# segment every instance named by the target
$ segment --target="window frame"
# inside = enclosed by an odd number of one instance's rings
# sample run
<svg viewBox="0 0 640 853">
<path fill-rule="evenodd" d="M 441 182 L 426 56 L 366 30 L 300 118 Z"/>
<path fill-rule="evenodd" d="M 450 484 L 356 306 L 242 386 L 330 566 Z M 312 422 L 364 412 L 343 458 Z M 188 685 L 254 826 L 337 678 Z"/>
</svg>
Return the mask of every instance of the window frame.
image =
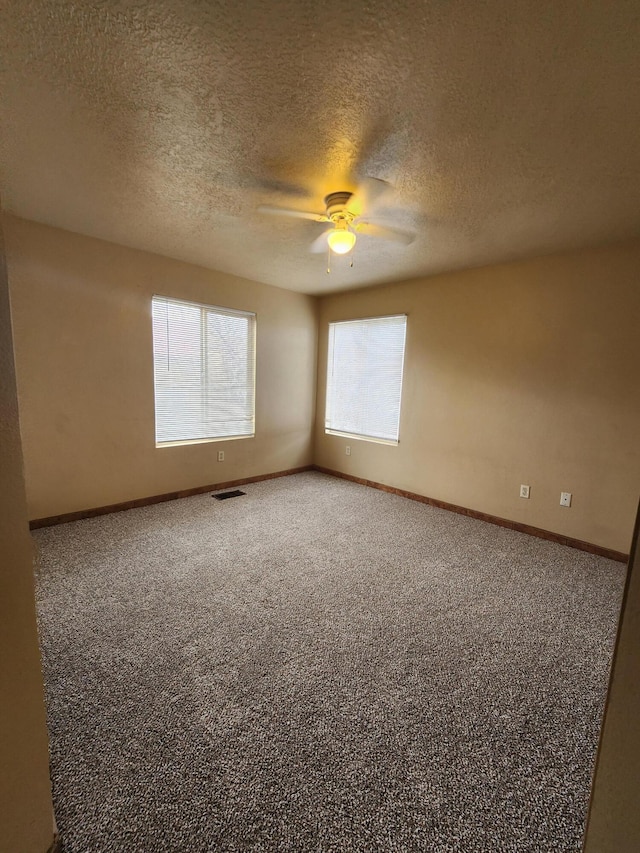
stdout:
<svg viewBox="0 0 640 853">
<path fill-rule="evenodd" d="M 404 313 L 389 314 L 332 321 L 328 321 L 327 348 L 324 430 L 325 434 L 357 440 L 361 440 L 384 445 L 397 446 L 400 442 L 400 430 L 402 407 L 402 400 L 404 381 L 404 371 L 406 354 L 408 315 Z M 329 426 L 330 408 L 330 390 L 335 368 L 332 357 L 332 327 L 394 319 L 404 319 L 403 329 L 404 333 L 400 371 L 397 420 L 397 435 L 395 439 L 351 431 L 347 431 Z"/>
<path fill-rule="evenodd" d="M 154 415 L 155 447 L 159 449 L 171 447 L 255 438 L 256 432 L 257 353 L 257 313 L 180 298 L 154 293 L 151 298 L 152 352 L 153 369 Z M 252 383 L 250 421 L 252 429 L 250 433 L 219 435 L 161 441 L 158 440 L 157 380 L 156 365 L 156 344 L 153 326 L 153 313 L 156 300 L 200 309 L 200 345 L 204 356 L 208 352 L 207 339 L 205 334 L 207 311 L 222 316 L 234 316 L 246 318 L 250 321 L 250 329 L 247 341 L 248 356 L 247 361 L 248 375 L 247 380 Z M 201 369 L 201 391 L 200 406 L 205 407 L 212 405 L 203 392 L 207 370 L 206 364 Z"/>
</svg>

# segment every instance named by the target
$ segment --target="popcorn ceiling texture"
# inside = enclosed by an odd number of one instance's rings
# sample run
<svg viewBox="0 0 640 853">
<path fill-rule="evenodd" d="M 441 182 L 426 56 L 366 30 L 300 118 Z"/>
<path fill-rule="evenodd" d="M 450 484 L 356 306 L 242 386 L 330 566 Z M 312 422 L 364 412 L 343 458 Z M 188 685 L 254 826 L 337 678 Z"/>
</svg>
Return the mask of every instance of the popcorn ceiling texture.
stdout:
<svg viewBox="0 0 640 853">
<path fill-rule="evenodd" d="M 577 853 L 580 847 L 624 577 L 622 565 L 351 483 L 312 473 L 244 486 L 246 496 L 218 503 L 206 495 L 37 531 L 39 565 L 37 598 L 48 708 L 55 810 L 68 853 L 250 851 L 497 853 Z"/>
<path fill-rule="evenodd" d="M 619 0 L 615 3 L 552 0 L 428 2 L 346 2 L 195 0 L 71 2 L 4 0 L 0 21 L 2 112 L 2 188 L 6 210 L 23 217 L 311 294 L 405 278 L 625 238 L 640 231 L 640 146 L 636 145 L 640 116 L 640 19 L 636 0 Z M 418 231 L 417 241 L 408 248 L 360 237 L 353 269 L 336 259 L 329 277 L 322 257 L 307 252 L 321 225 L 262 216 L 254 210 L 260 202 L 320 209 L 326 192 L 351 188 L 363 174 L 388 179 L 397 189 L 380 213 L 381 221 Z"/>
</svg>

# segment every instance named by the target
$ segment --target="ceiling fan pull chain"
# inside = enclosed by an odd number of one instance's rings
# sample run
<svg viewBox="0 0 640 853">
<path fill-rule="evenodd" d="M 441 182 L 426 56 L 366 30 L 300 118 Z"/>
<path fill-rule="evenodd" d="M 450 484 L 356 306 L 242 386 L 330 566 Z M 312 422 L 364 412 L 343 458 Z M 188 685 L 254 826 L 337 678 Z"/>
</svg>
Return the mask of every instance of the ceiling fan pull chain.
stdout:
<svg viewBox="0 0 640 853">
<path fill-rule="evenodd" d="M 331 251 L 329 247 L 328 246 L 327 253 L 327 271 L 326 269 L 327 274 L 330 274 L 331 270 Z"/>
</svg>

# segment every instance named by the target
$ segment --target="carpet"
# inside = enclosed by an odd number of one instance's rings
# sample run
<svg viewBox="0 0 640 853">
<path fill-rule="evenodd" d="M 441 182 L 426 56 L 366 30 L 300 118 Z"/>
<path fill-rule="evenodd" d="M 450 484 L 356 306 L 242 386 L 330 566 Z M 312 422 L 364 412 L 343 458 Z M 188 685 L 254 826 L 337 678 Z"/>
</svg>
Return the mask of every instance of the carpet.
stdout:
<svg viewBox="0 0 640 853">
<path fill-rule="evenodd" d="M 246 495 L 220 502 L 203 495 L 36 531 L 38 616 L 44 669 L 55 811 L 66 853 L 252 851 L 427 851 L 459 853 L 580 851 L 625 570 L 621 564 L 338 479 L 312 472 L 244 486 Z"/>
</svg>

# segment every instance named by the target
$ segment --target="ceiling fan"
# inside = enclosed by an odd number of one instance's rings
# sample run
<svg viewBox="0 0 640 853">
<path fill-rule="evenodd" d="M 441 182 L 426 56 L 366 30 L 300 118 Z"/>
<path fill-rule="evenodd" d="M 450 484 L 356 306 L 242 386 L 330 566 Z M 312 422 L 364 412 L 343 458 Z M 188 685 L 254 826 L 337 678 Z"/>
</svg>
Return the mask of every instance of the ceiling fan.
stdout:
<svg viewBox="0 0 640 853">
<path fill-rule="evenodd" d="M 259 205 L 258 211 L 264 213 L 306 219 L 323 223 L 330 223 L 331 227 L 321 234 L 310 246 L 310 252 L 322 252 L 328 248 L 333 252 L 340 255 L 346 254 L 353 249 L 358 235 L 362 234 L 407 245 L 413 241 L 416 235 L 411 232 L 372 223 L 368 219 L 376 203 L 392 186 L 385 181 L 369 177 L 361 181 L 354 192 L 342 191 L 333 192 L 324 197 L 325 212 L 320 213 L 267 205 Z"/>
</svg>

